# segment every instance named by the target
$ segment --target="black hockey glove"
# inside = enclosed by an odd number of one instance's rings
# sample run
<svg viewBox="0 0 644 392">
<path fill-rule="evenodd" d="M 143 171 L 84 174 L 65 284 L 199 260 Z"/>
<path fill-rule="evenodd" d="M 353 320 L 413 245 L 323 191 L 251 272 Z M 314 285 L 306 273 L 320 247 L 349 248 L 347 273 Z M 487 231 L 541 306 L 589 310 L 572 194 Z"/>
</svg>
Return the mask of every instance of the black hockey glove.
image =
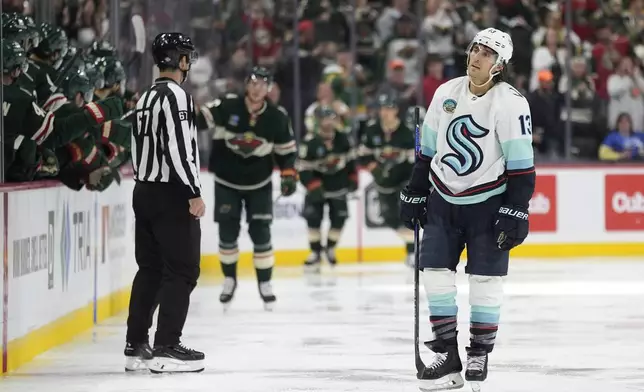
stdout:
<svg viewBox="0 0 644 392">
<path fill-rule="evenodd" d="M 504 251 L 508 251 L 513 248 L 521 244 L 527 237 L 529 230 L 529 214 L 528 210 L 522 207 L 510 205 L 504 205 L 499 208 L 494 227 L 494 233 L 497 243 L 498 248 Z"/>
<path fill-rule="evenodd" d="M 407 185 L 400 193 L 400 199 L 401 203 L 400 210 L 400 218 L 403 223 L 408 229 L 413 230 L 416 222 L 422 227 L 426 224 L 427 218 L 426 216 L 427 212 L 427 194 L 423 194 L 410 190 Z"/>
</svg>

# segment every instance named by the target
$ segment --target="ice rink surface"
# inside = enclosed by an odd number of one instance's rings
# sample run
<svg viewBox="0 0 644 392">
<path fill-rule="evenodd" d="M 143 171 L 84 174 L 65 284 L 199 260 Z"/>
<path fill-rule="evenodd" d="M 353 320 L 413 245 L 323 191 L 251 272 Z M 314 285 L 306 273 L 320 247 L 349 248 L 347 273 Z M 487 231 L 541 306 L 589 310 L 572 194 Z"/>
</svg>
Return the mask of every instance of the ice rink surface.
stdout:
<svg viewBox="0 0 644 392">
<path fill-rule="evenodd" d="M 125 315 L 109 320 L 71 343 L 45 353 L 30 364 L 0 381 L 0 392 L 60 391 L 65 392 L 136 392 L 140 391 L 277 392 L 396 392 L 419 391 L 415 376 L 413 349 L 413 298 L 412 273 L 399 263 L 342 266 L 333 271 L 325 268 L 319 277 L 306 277 L 298 270 L 277 270 L 274 286 L 279 301 L 273 313 L 263 311 L 254 280 L 242 280 L 232 307 L 225 315 L 218 301 L 219 285 L 202 282 L 195 291 L 184 335 L 186 345 L 206 352 L 206 369 L 203 373 L 182 375 L 124 374 L 122 357 Z M 513 260 L 506 284 L 506 297 L 496 349 L 491 355 L 490 374 L 482 392 L 613 392 L 644 391 L 644 260 L 598 260 L 548 261 Z M 468 339 L 469 313 L 466 276 L 459 273 L 460 340 L 462 358 Z M 421 287 L 421 339 L 429 340 L 426 301 Z M 429 361 L 432 355 L 422 346 L 425 362 Z"/>
</svg>

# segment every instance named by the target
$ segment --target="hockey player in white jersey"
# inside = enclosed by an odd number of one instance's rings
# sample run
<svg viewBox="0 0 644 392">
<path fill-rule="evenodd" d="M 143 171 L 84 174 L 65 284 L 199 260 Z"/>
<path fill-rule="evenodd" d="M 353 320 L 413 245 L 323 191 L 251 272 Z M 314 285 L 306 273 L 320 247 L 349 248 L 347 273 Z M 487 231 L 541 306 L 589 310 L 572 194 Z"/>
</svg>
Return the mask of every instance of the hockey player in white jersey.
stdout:
<svg viewBox="0 0 644 392">
<path fill-rule="evenodd" d="M 526 99 L 503 79 L 513 52 L 512 40 L 508 34 L 492 27 L 478 33 L 468 48 L 467 76 L 450 80 L 438 88 L 431 102 L 421 130 L 421 149 L 408 184 L 401 193 L 401 218 L 410 229 L 417 221 L 424 227 L 419 264 L 430 311 L 430 322 L 435 339 L 424 344 L 435 353 L 433 361 L 416 375 L 427 390 L 460 389 L 464 384 L 457 340 L 456 269 L 462 251 L 467 245 L 467 263 L 465 271 L 469 276 L 470 332 L 465 378 L 475 391 L 487 377 L 488 357 L 494 346 L 499 323 L 503 294 L 502 279 L 508 272 L 509 250 L 522 243 L 528 235 L 528 205 L 534 191 L 535 173 L 533 162 L 530 109 Z"/>
</svg>

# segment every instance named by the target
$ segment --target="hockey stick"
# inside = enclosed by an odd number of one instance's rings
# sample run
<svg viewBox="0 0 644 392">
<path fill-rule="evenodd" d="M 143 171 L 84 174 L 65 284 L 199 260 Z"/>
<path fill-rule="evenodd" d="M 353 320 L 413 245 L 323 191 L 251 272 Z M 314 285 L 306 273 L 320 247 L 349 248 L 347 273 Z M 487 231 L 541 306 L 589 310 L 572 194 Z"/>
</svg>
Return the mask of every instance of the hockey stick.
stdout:
<svg viewBox="0 0 644 392">
<path fill-rule="evenodd" d="M 419 276 L 420 252 L 419 223 L 415 221 L 414 228 L 414 258 L 415 262 L 414 271 L 414 335 L 415 365 L 419 376 L 422 375 L 425 369 L 425 365 L 422 360 L 420 354 L 419 323 Z M 415 160 L 418 160 L 418 156 L 420 149 L 420 123 L 419 125 L 420 117 L 419 108 L 417 105 L 414 112 L 415 132 Z"/>
</svg>

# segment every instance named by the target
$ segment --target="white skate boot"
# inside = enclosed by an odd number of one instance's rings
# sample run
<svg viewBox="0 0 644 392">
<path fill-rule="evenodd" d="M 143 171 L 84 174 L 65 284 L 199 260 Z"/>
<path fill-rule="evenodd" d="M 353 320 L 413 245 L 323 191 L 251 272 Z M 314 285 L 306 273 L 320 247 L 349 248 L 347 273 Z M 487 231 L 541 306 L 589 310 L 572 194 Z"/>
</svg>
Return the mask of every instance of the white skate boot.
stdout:
<svg viewBox="0 0 644 392">
<path fill-rule="evenodd" d="M 220 295 L 219 299 L 223 306 L 225 312 L 230 306 L 235 292 L 237 287 L 237 283 L 236 279 L 230 277 L 226 277 L 223 284 L 223 289 Z"/>
<path fill-rule="evenodd" d="M 277 297 L 273 294 L 272 285 L 270 281 L 265 282 L 261 282 L 258 284 L 259 290 L 260 295 L 264 303 L 264 308 L 268 311 L 272 311 Z"/>
</svg>

